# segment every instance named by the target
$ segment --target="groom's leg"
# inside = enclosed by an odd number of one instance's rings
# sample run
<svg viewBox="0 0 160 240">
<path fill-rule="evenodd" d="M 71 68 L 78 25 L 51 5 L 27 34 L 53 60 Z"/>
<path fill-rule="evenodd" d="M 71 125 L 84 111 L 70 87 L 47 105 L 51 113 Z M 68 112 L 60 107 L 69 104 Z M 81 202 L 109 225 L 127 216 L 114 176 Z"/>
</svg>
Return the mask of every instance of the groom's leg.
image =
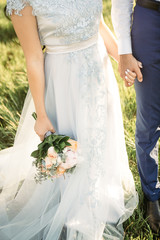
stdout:
<svg viewBox="0 0 160 240">
<path fill-rule="evenodd" d="M 158 200 L 160 197 L 160 185 L 158 179 L 158 153 L 157 142 L 160 136 L 160 127 L 159 129 L 160 121 L 160 70 L 155 72 L 155 68 L 154 63 L 152 66 L 144 67 L 143 73 L 144 79 L 143 83 L 136 82 L 135 87 L 136 91 L 137 109 L 136 134 L 136 147 L 138 167 L 141 179 L 142 187 L 145 194 L 149 200 L 154 201 Z M 156 80 L 159 81 L 157 84 Z M 160 69 L 160 65 L 159 64 L 159 69 Z"/>
<path fill-rule="evenodd" d="M 158 151 L 155 147 L 160 136 L 160 68 L 160 12 L 148 9 L 136 5 L 134 16 L 132 31 L 133 55 L 140 61 L 142 61 L 143 65 L 142 73 L 143 75 L 143 83 L 136 81 L 135 86 L 136 91 L 137 109 L 136 136 L 136 146 L 138 166 L 139 171 L 141 179 L 142 187 L 145 194 L 150 201 L 157 201 L 160 197 L 160 185 L 158 181 Z"/>
</svg>

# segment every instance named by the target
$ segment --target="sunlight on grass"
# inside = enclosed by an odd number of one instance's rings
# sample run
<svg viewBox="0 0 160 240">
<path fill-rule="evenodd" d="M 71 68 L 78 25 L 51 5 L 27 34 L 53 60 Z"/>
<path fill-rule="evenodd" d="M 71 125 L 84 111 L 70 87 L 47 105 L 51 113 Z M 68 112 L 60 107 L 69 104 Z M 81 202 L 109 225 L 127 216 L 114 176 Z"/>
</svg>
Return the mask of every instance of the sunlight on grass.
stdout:
<svg viewBox="0 0 160 240">
<path fill-rule="evenodd" d="M 26 75 L 25 63 L 22 50 L 19 44 L 12 26 L 11 22 L 5 18 L 3 10 L 5 5 L 5 1 L 3 0 L 0 4 L 0 64 L 0 90 L 1 88 L 0 97 L 0 138 L 1 140 L 0 145 L 0 149 L 2 149 L 13 145 L 14 138 L 19 121 L 20 113 L 22 109 L 28 86 Z"/>
</svg>

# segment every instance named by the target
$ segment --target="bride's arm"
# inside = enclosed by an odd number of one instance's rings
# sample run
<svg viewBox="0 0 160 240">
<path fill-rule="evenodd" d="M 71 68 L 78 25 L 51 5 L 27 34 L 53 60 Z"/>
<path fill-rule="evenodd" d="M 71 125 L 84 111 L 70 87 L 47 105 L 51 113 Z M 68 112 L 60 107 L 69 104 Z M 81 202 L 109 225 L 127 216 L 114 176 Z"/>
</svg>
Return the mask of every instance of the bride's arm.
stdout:
<svg viewBox="0 0 160 240">
<path fill-rule="evenodd" d="M 53 132 L 55 131 L 50 121 L 47 116 L 45 109 L 44 96 L 45 83 L 44 66 L 44 58 L 38 34 L 37 27 L 36 17 L 32 15 L 32 7 L 28 6 L 21 10 L 22 16 L 15 15 L 13 12 L 11 19 L 15 30 L 25 55 L 27 70 L 28 79 L 31 92 L 34 102 L 37 115 L 37 120 L 35 124 L 35 130 L 40 137 L 42 141 L 45 133 L 49 130 Z"/>
<path fill-rule="evenodd" d="M 112 57 L 118 62 L 119 62 L 118 47 L 116 39 L 110 29 L 108 28 L 103 19 L 103 17 L 101 17 L 100 28 L 100 33 L 104 41 L 104 43 L 106 47 L 108 54 Z M 136 79 L 136 74 L 128 69 L 126 69 L 125 74 L 125 78 L 128 83 L 126 86 L 132 86 L 134 83 L 135 77 Z"/>
<path fill-rule="evenodd" d="M 112 57 L 118 62 L 119 61 L 118 48 L 117 42 L 116 39 L 110 29 L 108 28 L 103 19 L 103 17 L 101 17 L 100 26 L 99 31 L 100 29 L 100 33 L 104 41 L 104 43 L 106 47 L 108 54 Z"/>
</svg>

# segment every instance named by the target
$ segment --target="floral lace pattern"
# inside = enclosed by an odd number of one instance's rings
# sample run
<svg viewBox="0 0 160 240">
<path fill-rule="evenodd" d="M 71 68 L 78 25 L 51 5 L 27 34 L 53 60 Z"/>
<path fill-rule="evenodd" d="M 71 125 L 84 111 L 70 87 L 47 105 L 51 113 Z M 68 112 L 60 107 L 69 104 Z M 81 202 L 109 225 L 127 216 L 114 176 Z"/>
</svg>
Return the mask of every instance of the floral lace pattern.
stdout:
<svg viewBox="0 0 160 240">
<path fill-rule="evenodd" d="M 94 35 L 98 32 L 100 19 L 102 10 L 102 1 L 100 0 L 44 0 L 46 1 L 40 0 L 7 0 L 7 12 L 10 16 L 14 9 L 14 13 L 21 16 L 21 10 L 27 5 L 32 6 L 33 10 L 33 15 L 37 16 L 38 27 L 42 44 L 47 45 L 50 38 L 53 37 L 58 41 L 58 45 L 65 44 L 71 44 L 75 42 L 80 41 L 86 40 Z M 43 20 L 48 22 L 51 30 L 52 27 L 52 33 L 48 34 L 49 37 L 46 37 L 43 24 Z"/>
<path fill-rule="evenodd" d="M 13 0 L 7 0 L 7 12 L 10 16 L 12 13 L 14 9 L 14 13 L 17 15 L 21 15 L 20 12 L 26 5 L 26 1 L 20 0 L 15 0 L 17 1 Z"/>
<path fill-rule="evenodd" d="M 97 57 L 100 57 L 98 51 L 97 44 L 83 50 L 66 54 L 67 62 L 68 60 L 71 64 L 76 63 L 78 64 L 78 60 L 82 55 L 84 60 L 79 67 L 77 78 L 81 79 L 80 84 L 80 94 L 81 103 L 79 107 L 79 114 L 83 116 L 84 108 L 88 116 L 86 120 L 85 118 L 83 129 L 81 142 L 86 143 L 82 148 L 86 155 L 85 157 L 88 161 L 86 162 L 88 171 L 87 173 L 89 185 L 90 187 L 88 193 L 86 193 L 87 200 L 92 209 L 95 209 L 100 206 L 98 191 L 99 185 L 98 181 L 104 172 L 103 166 L 103 162 L 98 160 L 104 158 L 106 149 L 106 144 L 105 146 L 107 135 L 106 123 L 107 119 L 107 110 L 106 108 L 107 100 L 106 83 L 104 75 L 103 68 L 101 60 L 97 61 Z M 87 144 L 87 150 L 85 147 Z M 85 199 L 82 200 L 85 201 Z"/>
<path fill-rule="evenodd" d="M 107 98 L 105 78 L 104 77 L 102 62 L 100 61 L 96 61 L 97 57 L 98 57 L 97 46 L 93 46 L 83 51 L 83 54 L 86 62 L 82 65 L 80 73 L 81 85 L 81 99 L 83 105 L 82 109 L 86 108 L 86 112 L 88 112 L 88 120 L 86 124 L 86 129 L 87 131 L 82 135 L 86 137 L 84 142 L 87 143 L 88 149 L 87 148 L 88 170 L 88 179 L 90 188 L 88 195 L 88 199 L 93 209 L 99 206 L 100 202 L 99 201 L 99 197 L 98 192 L 99 184 L 98 182 L 103 173 L 103 162 L 98 160 L 103 158 L 105 150 L 106 151 L 105 147 L 106 137 L 106 121 L 107 117 L 106 104 Z M 90 91 L 87 90 L 90 89 Z"/>
</svg>

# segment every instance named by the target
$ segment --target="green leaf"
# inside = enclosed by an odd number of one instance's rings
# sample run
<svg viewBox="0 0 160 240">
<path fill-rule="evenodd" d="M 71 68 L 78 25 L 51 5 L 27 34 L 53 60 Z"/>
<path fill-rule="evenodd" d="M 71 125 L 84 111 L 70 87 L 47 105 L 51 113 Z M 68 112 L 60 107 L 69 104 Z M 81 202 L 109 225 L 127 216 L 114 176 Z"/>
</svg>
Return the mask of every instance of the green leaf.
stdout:
<svg viewBox="0 0 160 240">
<path fill-rule="evenodd" d="M 54 146 L 55 151 L 58 153 L 60 152 L 59 148 L 56 146 Z"/>
<path fill-rule="evenodd" d="M 61 149 L 63 150 L 64 149 L 66 145 L 65 142 L 60 142 L 60 144 L 59 144 Z"/>
<path fill-rule="evenodd" d="M 52 139 L 52 141 L 54 141 L 59 138 L 59 135 L 50 135 Z"/>
<path fill-rule="evenodd" d="M 32 114 L 32 116 L 36 121 L 37 119 L 37 115 L 34 111 Z"/>
<path fill-rule="evenodd" d="M 58 138 L 56 140 L 57 145 L 64 137 L 64 135 L 58 135 Z"/>
<path fill-rule="evenodd" d="M 65 136 L 61 139 L 65 142 L 67 142 L 70 138 L 71 137 Z"/>
<path fill-rule="evenodd" d="M 70 146 L 72 145 L 68 142 L 66 142 L 66 146 Z"/>
<path fill-rule="evenodd" d="M 39 157 L 39 150 L 35 150 L 37 151 L 33 151 L 31 154 L 32 157 L 37 158 Z"/>
<path fill-rule="evenodd" d="M 38 145 L 38 149 L 39 149 L 43 148 L 46 143 L 47 142 L 42 141 L 44 142 L 42 142 L 39 144 Z"/>
</svg>

